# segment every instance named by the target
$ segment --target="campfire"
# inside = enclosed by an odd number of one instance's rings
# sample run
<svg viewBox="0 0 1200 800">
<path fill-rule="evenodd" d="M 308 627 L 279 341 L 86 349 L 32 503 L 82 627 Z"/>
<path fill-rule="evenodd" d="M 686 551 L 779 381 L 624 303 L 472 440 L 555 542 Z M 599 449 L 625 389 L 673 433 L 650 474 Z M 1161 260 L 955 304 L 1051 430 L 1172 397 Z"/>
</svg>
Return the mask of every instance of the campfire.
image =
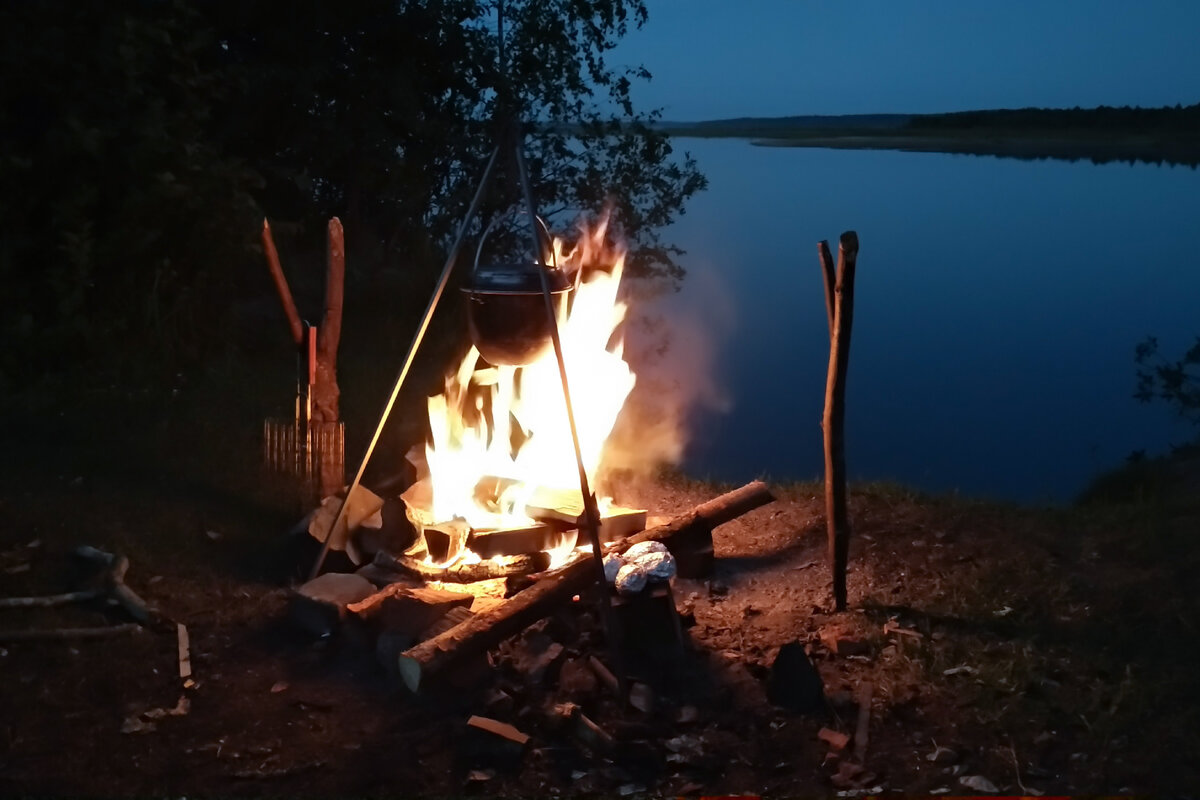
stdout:
<svg viewBox="0 0 1200 800">
<path fill-rule="evenodd" d="M 473 345 L 446 381 L 444 392 L 428 400 L 430 435 L 423 452 L 410 456 L 418 468 L 418 482 L 403 494 L 408 517 L 419 537 L 403 555 L 435 569 L 495 559 L 501 572 L 506 559 L 538 552 L 549 553 L 548 567 L 561 566 L 585 539 L 578 536 L 584 510 L 558 364 L 551 350 L 525 366 L 487 364 Z M 606 442 L 636 379 L 624 357 L 622 324 L 628 308 L 619 295 L 626 248 L 607 239 L 607 218 L 591 228 L 580 225 L 580 239 L 570 248 L 561 238 L 554 239 L 554 262 L 576 287 L 560 333 L 564 362 L 572 393 L 580 449 L 590 484 L 595 485 Z M 646 511 L 616 507 L 610 497 L 598 497 L 603 541 L 613 540 L 646 527 Z"/>
<path fill-rule="evenodd" d="M 597 496 L 597 543 L 591 543 L 585 489 L 600 479 L 607 443 L 636 379 L 624 357 L 623 326 L 627 310 L 620 291 L 626 249 L 609 241 L 605 219 L 569 246 L 560 239 L 553 240 L 553 262 L 574 288 L 558 328 L 560 348 L 521 364 L 489 364 L 473 345 L 446 380 L 443 393 L 428 399 L 429 439 L 408 456 L 418 469 L 417 480 L 398 497 L 382 498 L 360 487 L 362 467 L 344 503 L 334 497 L 308 532 L 327 543 L 340 537 L 346 549 L 374 559 L 353 574 L 324 574 L 295 590 L 293 608 L 307 630 L 328 635 L 345 623 L 374 643 L 380 660 L 414 692 L 429 678 L 478 656 L 593 587 L 611 640 L 620 630 L 659 628 L 658 640 L 679 642 L 679 628 L 669 582 L 677 575 L 705 575 L 713 560 L 712 529 L 772 500 L 764 484 L 753 483 L 648 528 L 647 511 L 619 506 L 611 497 Z M 401 541 L 371 532 L 383 524 L 382 505 L 401 502 L 409 536 Z M 611 646 L 625 639 L 619 632 Z"/>
</svg>

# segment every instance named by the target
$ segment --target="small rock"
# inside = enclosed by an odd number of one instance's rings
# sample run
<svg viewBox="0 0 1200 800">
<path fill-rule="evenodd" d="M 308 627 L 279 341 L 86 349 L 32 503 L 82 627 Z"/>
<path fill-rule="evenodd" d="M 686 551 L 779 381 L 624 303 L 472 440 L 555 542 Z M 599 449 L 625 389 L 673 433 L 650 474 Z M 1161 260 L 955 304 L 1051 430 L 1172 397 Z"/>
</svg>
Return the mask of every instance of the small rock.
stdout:
<svg viewBox="0 0 1200 800">
<path fill-rule="evenodd" d="M 630 686 L 629 693 L 629 702 L 631 706 L 640 711 L 647 714 L 651 713 L 654 707 L 654 695 L 652 690 L 647 684 L 636 682 Z"/>
<path fill-rule="evenodd" d="M 689 705 L 685 705 L 679 708 L 675 716 L 676 723 L 685 724 L 695 723 L 699 718 L 699 711 L 695 706 Z"/>
<path fill-rule="evenodd" d="M 272 685 L 270 689 L 270 693 L 279 693 L 283 692 L 287 690 L 289 686 L 287 682 L 283 681 L 278 681 Z"/>
<path fill-rule="evenodd" d="M 971 775 L 959 777 L 959 784 L 973 790 L 991 794 L 998 793 L 999 789 L 990 781 L 986 778 L 980 775 Z"/>
<path fill-rule="evenodd" d="M 598 680 L 595 673 L 587 661 L 581 658 L 567 659 L 561 667 L 558 682 L 559 689 L 570 696 L 589 696 L 595 693 L 598 684 Z"/>
</svg>

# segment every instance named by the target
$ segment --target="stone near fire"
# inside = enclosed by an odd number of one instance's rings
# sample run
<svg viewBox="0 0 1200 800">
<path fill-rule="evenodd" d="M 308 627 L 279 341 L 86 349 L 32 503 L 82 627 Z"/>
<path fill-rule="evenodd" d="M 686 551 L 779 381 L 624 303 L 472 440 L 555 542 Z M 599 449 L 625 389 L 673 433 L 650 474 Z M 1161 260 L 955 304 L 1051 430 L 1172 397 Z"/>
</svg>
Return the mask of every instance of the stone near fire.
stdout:
<svg viewBox="0 0 1200 800">
<path fill-rule="evenodd" d="M 347 613 L 346 607 L 375 593 L 375 586 L 359 575 L 347 573 L 326 573 L 289 591 L 289 618 L 299 627 L 318 636 L 330 635 L 338 630 Z"/>
</svg>

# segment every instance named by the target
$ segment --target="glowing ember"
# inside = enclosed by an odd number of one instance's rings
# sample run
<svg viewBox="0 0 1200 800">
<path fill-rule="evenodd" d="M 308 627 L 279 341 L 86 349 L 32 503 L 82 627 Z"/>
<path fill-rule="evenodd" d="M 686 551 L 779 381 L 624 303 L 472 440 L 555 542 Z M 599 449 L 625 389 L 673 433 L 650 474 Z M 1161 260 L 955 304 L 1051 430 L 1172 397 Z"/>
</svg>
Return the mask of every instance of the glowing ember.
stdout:
<svg viewBox="0 0 1200 800">
<path fill-rule="evenodd" d="M 557 362 L 552 351 L 536 362 L 523 367 L 501 366 L 476 369 L 480 354 L 472 347 L 454 374 L 447 380 L 444 394 L 428 399 L 431 439 L 425 450 L 432 488 L 431 522 L 463 519 L 475 530 L 509 529 L 534 524 L 526 512 L 526 503 L 536 489 L 578 493 L 578 474 Z M 573 278 L 583 268 L 582 279 L 573 295 L 568 319 L 559 328 L 584 463 L 593 485 L 605 442 L 636 379 L 623 357 L 623 340 L 618 330 L 627 309 L 617 298 L 626 248 L 606 242 L 606 218 L 593 230 L 584 229 L 577 245 L 568 252 L 560 239 L 554 242 L 557 264 Z M 564 562 L 575 545 L 576 532 L 569 530 L 557 546 L 550 548 L 555 564 Z"/>
</svg>

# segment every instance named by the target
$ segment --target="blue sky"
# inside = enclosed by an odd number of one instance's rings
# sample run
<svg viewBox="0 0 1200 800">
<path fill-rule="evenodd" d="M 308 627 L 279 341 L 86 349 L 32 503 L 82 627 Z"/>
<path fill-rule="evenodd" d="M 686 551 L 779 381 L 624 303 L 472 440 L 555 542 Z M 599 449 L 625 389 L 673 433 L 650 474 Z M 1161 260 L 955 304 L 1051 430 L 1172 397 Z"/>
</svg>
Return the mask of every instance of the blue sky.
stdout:
<svg viewBox="0 0 1200 800">
<path fill-rule="evenodd" d="M 640 108 L 661 107 L 667 120 L 691 120 L 732 117 L 889 112 L 928 112 L 999 107 L 1129 105 L 1153 106 L 1200 103 L 1200 0 L 741 0 L 647 0 L 651 20 L 640 30 L 633 31 L 609 57 L 612 65 L 644 65 L 654 76 L 651 83 L 636 85 L 634 98 Z"/>
</svg>

